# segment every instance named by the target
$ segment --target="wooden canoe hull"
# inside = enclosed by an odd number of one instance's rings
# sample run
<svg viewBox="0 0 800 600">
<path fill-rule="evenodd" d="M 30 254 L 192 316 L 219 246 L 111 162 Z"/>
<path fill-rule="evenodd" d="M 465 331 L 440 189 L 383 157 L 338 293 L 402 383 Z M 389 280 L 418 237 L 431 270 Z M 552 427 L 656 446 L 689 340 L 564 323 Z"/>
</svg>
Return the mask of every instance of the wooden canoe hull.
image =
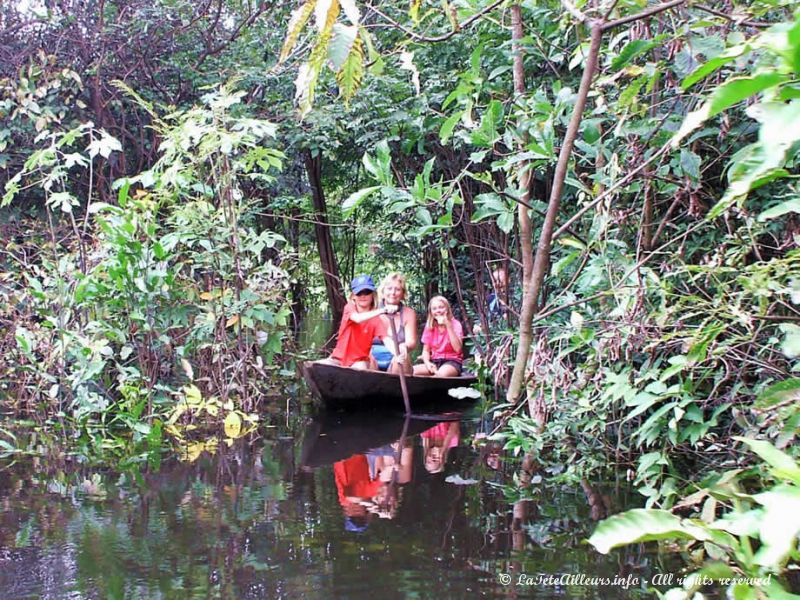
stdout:
<svg viewBox="0 0 800 600">
<path fill-rule="evenodd" d="M 313 393 L 329 408 L 344 409 L 394 408 L 403 409 L 404 405 L 399 375 L 378 371 L 359 370 L 313 361 L 303 363 L 303 374 Z M 447 378 L 405 376 L 413 410 L 414 403 L 431 403 L 449 399 L 448 390 L 459 387 L 467 387 L 477 382 L 477 378 L 471 374 L 465 374 L 459 377 Z"/>
</svg>

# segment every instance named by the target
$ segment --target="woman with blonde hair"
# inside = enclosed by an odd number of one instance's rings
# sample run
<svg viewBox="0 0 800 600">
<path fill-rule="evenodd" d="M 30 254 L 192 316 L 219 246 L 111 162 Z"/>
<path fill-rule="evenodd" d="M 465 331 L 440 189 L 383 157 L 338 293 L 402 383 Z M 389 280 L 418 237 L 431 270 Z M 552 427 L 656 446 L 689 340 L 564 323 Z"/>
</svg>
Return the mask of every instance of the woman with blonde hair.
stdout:
<svg viewBox="0 0 800 600">
<path fill-rule="evenodd" d="M 394 309 L 381 317 L 385 325 L 387 337 L 391 339 L 392 333 L 392 320 L 397 334 L 397 340 L 393 340 L 391 345 L 385 343 L 386 338 L 382 341 L 378 339 L 374 339 L 371 354 L 377 368 L 392 373 L 398 373 L 402 367 L 404 373 L 411 374 L 412 370 L 409 352 L 416 347 L 418 334 L 416 314 L 414 310 L 403 303 L 406 297 L 406 279 L 400 272 L 392 272 L 383 279 L 379 288 L 380 305 L 388 309 Z"/>
</svg>

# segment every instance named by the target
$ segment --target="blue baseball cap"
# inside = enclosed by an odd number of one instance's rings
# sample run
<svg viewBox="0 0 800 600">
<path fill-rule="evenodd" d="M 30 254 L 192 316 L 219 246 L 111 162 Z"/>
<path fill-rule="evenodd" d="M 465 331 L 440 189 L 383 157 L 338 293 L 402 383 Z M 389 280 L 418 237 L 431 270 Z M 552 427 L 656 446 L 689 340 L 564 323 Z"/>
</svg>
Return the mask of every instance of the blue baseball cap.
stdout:
<svg viewBox="0 0 800 600">
<path fill-rule="evenodd" d="M 360 533 L 364 532 L 368 527 L 368 522 L 359 520 L 355 518 L 347 517 L 345 519 L 345 530 L 349 532 Z"/>
<path fill-rule="evenodd" d="M 376 288 L 372 278 L 368 275 L 357 275 L 352 281 L 350 286 L 353 293 L 357 294 L 364 290 L 368 290 L 373 292 L 376 291 Z"/>
</svg>

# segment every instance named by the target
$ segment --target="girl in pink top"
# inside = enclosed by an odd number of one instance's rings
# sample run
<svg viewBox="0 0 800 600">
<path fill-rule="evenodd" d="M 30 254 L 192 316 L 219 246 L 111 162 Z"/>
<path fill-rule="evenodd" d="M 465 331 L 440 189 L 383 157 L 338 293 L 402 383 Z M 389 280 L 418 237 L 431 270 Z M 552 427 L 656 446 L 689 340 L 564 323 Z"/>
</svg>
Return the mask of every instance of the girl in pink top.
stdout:
<svg viewBox="0 0 800 600">
<path fill-rule="evenodd" d="M 461 323 L 454 317 L 449 302 L 443 296 L 436 296 L 429 302 L 427 323 L 422 335 L 423 349 L 422 356 L 423 364 L 414 366 L 414 375 L 446 377 L 455 377 L 461 375 L 462 365 L 463 329 Z"/>
</svg>

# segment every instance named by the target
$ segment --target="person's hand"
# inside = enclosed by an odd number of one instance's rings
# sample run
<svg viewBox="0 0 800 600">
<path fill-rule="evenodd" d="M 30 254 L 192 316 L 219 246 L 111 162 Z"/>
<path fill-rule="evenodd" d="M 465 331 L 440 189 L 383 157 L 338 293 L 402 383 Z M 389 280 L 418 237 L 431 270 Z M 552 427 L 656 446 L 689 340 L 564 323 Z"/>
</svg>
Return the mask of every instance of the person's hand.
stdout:
<svg viewBox="0 0 800 600">
<path fill-rule="evenodd" d="M 445 315 L 441 315 L 436 317 L 436 320 L 439 325 L 444 325 L 446 324 L 448 319 Z"/>
<path fill-rule="evenodd" d="M 396 305 L 386 304 L 384 307 L 384 314 L 391 315 L 392 315 L 398 312 L 400 306 Z"/>
<path fill-rule="evenodd" d="M 432 362 L 428 361 L 429 362 L 425 362 L 425 366 L 430 374 L 435 374 L 437 370 L 435 365 Z"/>
</svg>

